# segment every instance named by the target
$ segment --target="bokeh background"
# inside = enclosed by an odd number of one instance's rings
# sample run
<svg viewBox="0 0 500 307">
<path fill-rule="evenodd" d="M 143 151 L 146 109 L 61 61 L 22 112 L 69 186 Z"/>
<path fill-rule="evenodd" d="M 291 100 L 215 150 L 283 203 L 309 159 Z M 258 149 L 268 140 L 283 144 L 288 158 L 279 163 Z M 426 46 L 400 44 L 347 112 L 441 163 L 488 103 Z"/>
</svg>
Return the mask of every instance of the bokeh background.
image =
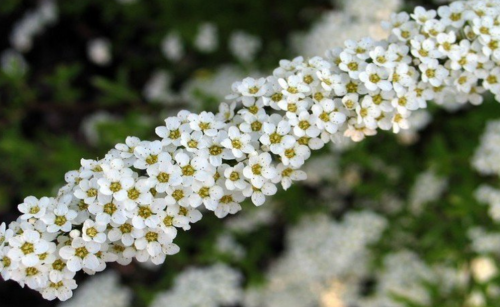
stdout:
<svg viewBox="0 0 500 307">
<path fill-rule="evenodd" d="M 500 159 L 487 147 L 500 141 L 499 105 L 490 98 L 483 105 L 471 108 L 452 101 L 414 114 L 412 129 L 396 136 L 386 132 L 356 145 L 346 141 L 321 151 L 305 166 L 311 179 L 271 198 L 262 209 L 247 203 L 238 215 L 220 220 L 205 211 L 205 218 L 175 240 L 182 250 L 160 267 L 135 263 L 125 267 L 114 266 L 96 277 L 78 276 L 81 286 L 74 299 L 64 304 L 44 301 L 39 295 L 12 282 L 0 282 L 0 307 L 29 306 L 50 306 L 151 307 L 170 306 L 299 307 L 498 306 L 500 301 L 500 277 L 496 274 L 500 258 L 499 189 Z M 120 0 L 40 1 L 0 0 L 0 221 L 10 222 L 17 217 L 17 205 L 27 196 L 51 195 L 63 182 L 65 172 L 79 167 L 80 158 L 99 158 L 128 135 L 153 140 L 155 127 L 161 125 L 165 117 L 181 109 L 214 111 L 230 90 L 231 83 L 249 76 L 264 76 L 272 72 L 280 59 L 324 54 L 327 49 L 342 45 L 344 40 L 372 36 L 381 39 L 385 34 L 379 23 L 395 11 L 409 10 L 417 5 L 436 7 L 440 4 L 432 1 L 375 0 L 215 0 Z"/>
</svg>

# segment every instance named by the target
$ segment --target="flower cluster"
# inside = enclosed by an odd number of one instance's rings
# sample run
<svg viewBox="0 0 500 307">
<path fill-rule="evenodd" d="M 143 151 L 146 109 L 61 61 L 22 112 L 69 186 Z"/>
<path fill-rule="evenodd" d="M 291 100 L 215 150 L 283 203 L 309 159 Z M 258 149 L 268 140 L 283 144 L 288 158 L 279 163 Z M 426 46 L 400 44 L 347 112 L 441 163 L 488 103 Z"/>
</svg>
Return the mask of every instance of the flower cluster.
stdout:
<svg viewBox="0 0 500 307">
<path fill-rule="evenodd" d="M 221 306 L 230 306 L 240 302 L 242 296 L 241 281 L 242 277 L 240 272 L 224 264 L 216 264 L 210 267 L 200 268 L 190 267 L 176 277 L 172 289 L 157 296 L 152 303 L 150 307 L 159 307 L 172 305 L 181 307 L 196 306 L 216 307 Z"/>
<path fill-rule="evenodd" d="M 417 8 L 413 14 L 394 14 L 387 26 L 392 33 L 386 41 L 375 41 L 368 38 L 357 41 L 345 41 L 345 47 L 330 50 L 325 58 L 283 60 L 271 76 L 264 78 L 247 78 L 232 85 L 233 92 L 220 107 L 218 113 L 204 112 L 197 114 L 185 111 L 165 120 L 165 125 L 155 129 L 160 140 L 146 141 L 130 137 L 110 151 L 102 160 L 82 160 L 80 169 L 66 174 L 66 185 L 60 189 L 56 197 L 28 197 L 19 207 L 21 216 L 7 227 L 4 223 L 0 229 L 0 268 L 2 276 L 39 291 L 48 299 L 68 299 L 76 285 L 74 278 L 76 272 L 83 271 L 89 274 L 103 271 L 109 261 L 127 265 L 134 259 L 140 262 L 164 263 L 166 256 L 179 252 L 179 247 L 173 242 L 179 229 L 188 231 L 192 224 L 201 219 L 203 210 L 212 211 L 219 218 L 241 211 L 241 204 L 247 197 L 258 207 L 281 186 L 287 190 L 294 181 L 305 180 L 306 174 L 300 169 L 313 151 L 322 148 L 327 142 L 346 137 L 358 142 L 382 129 L 398 132 L 409 127 L 408 119 L 413 111 L 424 108 L 430 99 L 442 104 L 451 97 L 459 103 L 482 103 L 481 93 L 488 90 L 498 97 L 500 90 L 499 44 L 500 34 L 500 1 L 479 1 L 455 2 L 436 11 Z"/>
</svg>

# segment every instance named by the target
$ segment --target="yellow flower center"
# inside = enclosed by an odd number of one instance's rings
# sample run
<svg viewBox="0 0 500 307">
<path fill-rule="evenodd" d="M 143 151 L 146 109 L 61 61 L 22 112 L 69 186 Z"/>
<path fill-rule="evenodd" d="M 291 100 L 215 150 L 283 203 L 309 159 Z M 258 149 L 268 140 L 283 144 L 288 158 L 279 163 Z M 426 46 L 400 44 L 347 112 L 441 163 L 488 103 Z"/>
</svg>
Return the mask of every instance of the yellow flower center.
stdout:
<svg viewBox="0 0 500 307">
<path fill-rule="evenodd" d="M 20 248 L 24 255 L 28 255 L 29 254 L 34 253 L 34 245 L 31 243 L 26 242 Z"/>
<path fill-rule="evenodd" d="M 25 272 L 27 277 L 29 277 L 37 275 L 39 273 L 38 269 L 37 269 L 34 267 L 30 267 L 26 268 Z"/>
<path fill-rule="evenodd" d="M 114 193 L 115 193 L 121 190 L 122 188 L 121 184 L 119 183 L 121 182 L 114 182 L 110 184 L 110 190 Z"/>
<path fill-rule="evenodd" d="M 93 197 L 97 196 L 97 190 L 94 188 L 90 188 L 92 189 L 87 190 L 87 197 Z"/>
<path fill-rule="evenodd" d="M 54 223 L 56 225 L 60 227 L 61 227 L 66 224 L 67 220 L 68 219 L 64 216 L 56 216 Z"/>
<path fill-rule="evenodd" d="M 117 210 L 117 206 L 113 203 L 107 203 L 106 205 L 105 203 L 103 210 L 106 214 L 110 215 L 114 214 Z"/>
<path fill-rule="evenodd" d="M 262 166 L 259 164 L 254 164 L 251 168 L 253 174 L 257 175 L 261 175 L 262 170 Z"/>
<path fill-rule="evenodd" d="M 176 190 L 172 193 L 172 197 L 177 201 L 182 200 L 180 199 L 184 198 L 184 191 L 182 190 Z"/>
<path fill-rule="evenodd" d="M 160 183 L 165 183 L 169 181 L 170 177 L 171 176 L 167 173 L 161 172 L 162 173 L 158 174 L 157 179 Z"/>
<path fill-rule="evenodd" d="M 311 125 L 310 124 L 309 122 L 304 120 L 305 121 L 300 121 L 298 125 L 300 129 L 305 130 L 309 129 Z"/>
<path fill-rule="evenodd" d="M 129 189 L 127 193 L 128 194 L 128 198 L 132 200 L 137 200 L 139 198 L 140 194 L 140 192 L 135 188 L 131 188 L 133 189 Z"/>
<path fill-rule="evenodd" d="M 87 237 L 88 235 L 91 238 L 95 238 L 93 237 L 97 236 L 98 232 L 95 227 L 91 227 L 86 230 Z"/>
<path fill-rule="evenodd" d="M 230 174 L 229 179 L 232 181 L 236 181 L 240 179 L 240 177 L 238 173 L 239 172 L 234 171 Z"/>
<path fill-rule="evenodd" d="M 146 158 L 146 163 L 150 165 L 154 164 L 158 162 L 158 156 L 156 155 L 151 155 Z"/>
<path fill-rule="evenodd" d="M 195 172 L 195 169 L 189 164 L 183 167 L 182 168 L 182 172 L 184 176 L 193 176 Z"/>
<path fill-rule="evenodd" d="M 169 136 L 170 139 L 175 139 L 173 140 L 180 138 L 181 136 L 181 134 L 179 130 L 178 129 L 170 131 Z"/>
<path fill-rule="evenodd" d="M 145 236 L 146 240 L 151 243 L 152 242 L 157 242 L 158 240 L 158 233 L 154 232 L 148 232 Z"/>
<path fill-rule="evenodd" d="M 146 219 L 152 216 L 153 214 L 152 210 L 147 206 L 139 206 L 138 211 L 138 215 L 144 219 Z"/>
<path fill-rule="evenodd" d="M 80 258 L 83 259 L 89 254 L 88 249 L 87 251 L 86 247 L 80 247 L 75 250 L 75 255 Z"/>
<path fill-rule="evenodd" d="M 277 144 L 281 142 L 282 138 L 283 137 L 279 134 L 275 132 L 276 133 L 273 133 L 269 136 L 271 144 Z"/>
</svg>

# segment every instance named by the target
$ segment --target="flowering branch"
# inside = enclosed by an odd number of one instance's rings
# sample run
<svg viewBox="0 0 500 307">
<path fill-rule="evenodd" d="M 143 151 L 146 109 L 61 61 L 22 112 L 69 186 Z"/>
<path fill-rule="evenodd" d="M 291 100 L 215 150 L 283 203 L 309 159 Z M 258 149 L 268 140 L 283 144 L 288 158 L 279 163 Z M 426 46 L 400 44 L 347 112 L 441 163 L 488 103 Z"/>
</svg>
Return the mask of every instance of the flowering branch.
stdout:
<svg viewBox="0 0 500 307">
<path fill-rule="evenodd" d="M 480 104 L 485 90 L 500 96 L 500 44 L 500 0 L 456 2 L 435 11 L 418 7 L 411 15 L 404 13 L 394 14 L 386 26 L 392 32 L 387 40 L 377 41 L 367 38 L 360 41 L 345 41 L 345 47 L 330 50 L 324 58 L 283 60 L 271 76 L 259 79 L 247 78 L 232 85 L 233 92 L 221 106 L 217 114 L 206 112 L 198 114 L 182 111 L 176 116 L 167 118 L 164 125 L 155 129 L 161 140 L 145 141 L 130 137 L 110 151 L 102 160 L 82 160 L 80 169 L 66 174 L 66 185 L 60 189 L 56 197 L 28 197 L 18 206 L 21 216 L 7 227 L 5 223 L 0 226 L 0 268 L 2 276 L 41 292 L 46 299 L 68 300 L 76 286 L 74 276 L 79 270 L 91 274 L 105 270 L 107 262 L 130 263 L 133 259 L 161 264 L 167 256 L 177 253 L 180 249 L 173 241 L 179 229 L 187 230 L 202 217 L 200 207 L 212 211 L 220 218 L 239 212 L 241 202 L 249 197 L 256 206 L 262 205 L 267 197 L 275 194 L 279 183 L 286 191 L 293 182 L 306 179 L 306 174 L 299 169 L 315 150 L 322 148 L 327 143 L 347 136 L 356 142 L 375 134 L 378 129 L 398 132 L 409 127 L 408 119 L 412 111 L 426 108 L 428 100 L 442 103 L 449 99 L 462 103 Z"/>
</svg>

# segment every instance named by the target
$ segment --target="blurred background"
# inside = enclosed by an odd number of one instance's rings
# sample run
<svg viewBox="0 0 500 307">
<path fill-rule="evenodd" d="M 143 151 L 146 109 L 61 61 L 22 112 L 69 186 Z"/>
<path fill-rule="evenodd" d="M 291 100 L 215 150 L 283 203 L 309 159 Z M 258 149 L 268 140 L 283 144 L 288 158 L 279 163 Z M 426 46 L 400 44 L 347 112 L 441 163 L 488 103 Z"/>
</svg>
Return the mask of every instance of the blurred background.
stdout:
<svg viewBox="0 0 500 307">
<path fill-rule="evenodd" d="M 273 197 L 260 209 L 248 202 L 241 213 L 220 221 L 209 213 L 187 233 L 179 233 L 176 242 L 182 250 L 160 267 L 135 263 L 125 267 L 113 266 L 96 277 L 80 276 L 75 298 L 66 303 L 44 301 L 41 296 L 12 282 L 0 282 L 0 307 L 28 306 L 159 307 L 166 306 L 301 307 L 498 306 L 500 301 L 500 278 L 497 273 L 500 257 L 500 185 L 500 157 L 490 144 L 500 144 L 500 111 L 491 97 L 483 105 L 473 108 L 450 101 L 413 115 L 413 128 L 397 136 L 387 132 L 356 145 L 346 141 L 321 151 L 306 165 L 309 180 Z M 222 0 L 209 2 L 198 0 L 120 0 L 40 1 L 1 0 L 0 9 L 0 221 L 10 222 L 17 217 L 17 205 L 28 195 L 40 196 L 51 195 L 63 184 L 65 172 L 79 167 L 80 158 L 99 158 L 129 135 L 153 140 L 154 128 L 181 109 L 215 111 L 233 83 L 247 76 L 258 77 L 270 74 L 280 59 L 324 54 L 327 49 L 342 45 L 344 40 L 366 37 L 384 38 L 386 34 L 379 25 L 393 13 L 422 5 L 432 9 L 444 2 L 389 0 Z"/>
</svg>

